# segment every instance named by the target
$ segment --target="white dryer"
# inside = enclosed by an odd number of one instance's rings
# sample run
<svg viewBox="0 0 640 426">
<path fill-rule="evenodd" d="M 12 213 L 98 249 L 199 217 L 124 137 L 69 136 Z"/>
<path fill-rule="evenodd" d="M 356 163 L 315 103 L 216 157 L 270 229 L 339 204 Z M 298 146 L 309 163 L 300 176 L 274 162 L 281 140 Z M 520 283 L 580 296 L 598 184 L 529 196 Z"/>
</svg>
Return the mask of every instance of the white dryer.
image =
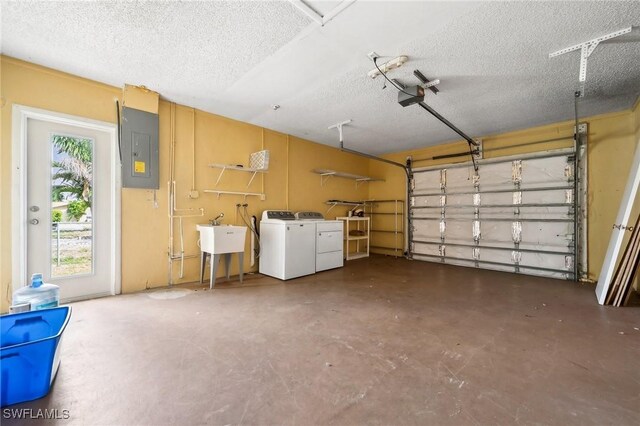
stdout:
<svg viewBox="0 0 640 426">
<path fill-rule="evenodd" d="M 323 215 L 318 212 L 299 212 L 294 216 L 299 220 L 301 220 L 315 223 L 316 228 L 315 233 L 315 271 L 318 272 L 339 267 L 343 267 L 344 263 L 343 248 L 344 233 L 343 232 L 343 221 L 339 220 L 325 220 Z"/>
<path fill-rule="evenodd" d="M 316 252 L 315 241 L 316 226 L 315 222 L 296 220 L 294 213 L 287 211 L 265 210 L 260 223 L 260 241 L 261 251 L 259 261 L 259 273 L 285 280 L 316 273 Z"/>
</svg>

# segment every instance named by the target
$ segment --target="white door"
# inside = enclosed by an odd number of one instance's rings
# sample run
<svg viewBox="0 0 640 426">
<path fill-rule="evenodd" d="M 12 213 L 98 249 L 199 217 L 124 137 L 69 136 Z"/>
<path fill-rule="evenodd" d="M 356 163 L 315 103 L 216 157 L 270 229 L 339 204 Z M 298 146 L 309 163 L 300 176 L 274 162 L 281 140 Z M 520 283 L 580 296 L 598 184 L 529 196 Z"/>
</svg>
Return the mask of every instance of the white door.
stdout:
<svg viewBox="0 0 640 426">
<path fill-rule="evenodd" d="M 26 220 L 27 226 L 27 252 L 26 267 L 27 277 L 36 272 L 43 273 L 44 281 L 59 285 L 61 301 L 75 300 L 115 293 L 115 237 L 116 233 L 113 208 L 115 189 L 114 169 L 112 163 L 112 136 L 107 132 L 94 129 L 30 118 L 27 121 L 27 174 L 26 178 L 27 198 Z"/>
</svg>

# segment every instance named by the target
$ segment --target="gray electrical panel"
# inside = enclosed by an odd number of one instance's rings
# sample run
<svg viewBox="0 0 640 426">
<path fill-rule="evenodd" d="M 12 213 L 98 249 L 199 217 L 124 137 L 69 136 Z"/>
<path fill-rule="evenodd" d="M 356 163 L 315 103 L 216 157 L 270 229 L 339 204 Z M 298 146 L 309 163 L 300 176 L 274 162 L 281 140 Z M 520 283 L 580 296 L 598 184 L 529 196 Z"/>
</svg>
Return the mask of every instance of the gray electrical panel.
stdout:
<svg viewBox="0 0 640 426">
<path fill-rule="evenodd" d="M 122 187 L 127 188 L 159 189 L 159 116 L 155 114 L 131 108 L 122 107 L 121 133 L 122 177 Z"/>
</svg>

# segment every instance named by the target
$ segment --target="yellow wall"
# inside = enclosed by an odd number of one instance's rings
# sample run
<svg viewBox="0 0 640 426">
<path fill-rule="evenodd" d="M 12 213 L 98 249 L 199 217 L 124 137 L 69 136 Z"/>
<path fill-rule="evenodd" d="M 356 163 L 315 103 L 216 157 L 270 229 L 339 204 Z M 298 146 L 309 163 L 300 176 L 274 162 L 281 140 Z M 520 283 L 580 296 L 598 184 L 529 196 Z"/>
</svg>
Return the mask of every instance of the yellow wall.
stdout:
<svg viewBox="0 0 640 426">
<path fill-rule="evenodd" d="M 227 171 L 216 189 L 264 192 L 267 199 L 247 198 L 249 214 L 259 217 L 264 209 L 318 210 L 326 211 L 325 201 L 329 199 L 405 199 L 405 173 L 399 168 L 341 152 L 336 149 L 180 105 L 175 105 L 175 171 L 177 208 L 206 209 L 205 218 L 184 218 L 185 251 L 187 255 L 197 254 L 195 225 L 224 212 L 224 223 L 241 224 L 235 206 L 242 198 L 204 194 L 203 189 L 212 189 L 220 170 L 207 167 L 209 163 L 247 164 L 249 153 L 263 149 L 271 151 L 269 173 L 259 177 L 245 190 L 250 175 L 241 172 Z M 11 243 L 11 110 L 14 103 L 109 122 L 116 122 L 114 101 L 121 98 L 123 90 L 3 56 L 0 60 L 1 119 L 0 204 L 0 311 L 6 312 L 10 298 L 12 266 Z M 122 189 L 122 287 L 125 292 L 166 285 L 169 279 L 167 258 L 169 231 L 167 209 L 172 119 L 171 104 L 162 100 L 159 105 L 160 125 L 160 189 L 156 194 L 158 207 L 153 206 L 154 191 Z M 589 130 L 589 270 L 591 278 L 597 278 L 630 166 L 633 151 L 640 136 L 640 107 L 634 110 L 588 118 Z M 573 123 L 565 122 L 482 138 L 486 149 L 517 143 L 570 136 Z M 319 176 L 310 172 L 315 168 L 326 168 L 384 178 L 387 182 L 371 182 L 356 189 L 354 181 L 331 178 L 321 186 Z M 418 159 L 458 151 L 467 148 L 462 141 L 433 147 L 393 154 L 387 157 L 403 163 L 409 154 Z M 195 257 L 185 260 L 185 278 L 178 279 L 179 262 L 174 263 L 173 282 L 194 281 L 198 275 L 199 262 Z M 531 149 L 548 149 L 559 145 L 551 144 L 513 150 L 487 152 L 486 157 L 524 152 Z M 175 219 L 174 253 L 179 249 L 179 220 Z M 335 207 L 329 217 L 345 215 L 346 207 Z M 450 160 L 420 162 L 419 167 L 449 162 Z M 189 199 L 191 189 L 199 190 L 199 199 Z M 248 247 L 244 269 L 249 270 Z M 192 163 L 195 149 L 195 169 Z M 191 184 L 195 172 L 195 187 Z"/>
<path fill-rule="evenodd" d="M 250 153 L 264 149 L 270 150 L 269 173 L 257 177 L 248 189 L 250 174 L 227 170 L 215 189 L 266 193 L 265 202 L 253 197 L 247 199 L 249 214 L 259 217 L 264 209 L 326 210 L 325 201 L 329 199 L 364 199 L 367 195 L 366 185 L 356 189 L 353 182 L 334 178 L 321 186 L 319 176 L 310 171 L 315 168 L 332 168 L 347 172 L 364 174 L 368 167 L 368 160 L 329 147 L 187 107 L 175 105 L 175 166 L 177 209 L 206 209 L 205 217 L 184 218 L 185 254 L 198 255 L 196 224 L 205 222 L 221 212 L 225 213 L 224 224 L 242 224 L 234 205 L 245 202 L 241 197 L 224 195 L 218 199 L 215 195 L 203 193 L 204 189 L 213 189 L 220 170 L 207 167 L 209 163 L 247 164 Z M 1 312 L 8 310 L 12 277 L 11 232 L 11 112 L 14 103 L 114 123 L 116 119 L 115 100 L 121 98 L 123 90 L 3 56 L 0 60 L 1 95 L 2 99 L 0 182 L 0 254 Z M 159 105 L 160 133 L 160 189 L 156 195 L 158 206 L 154 206 L 154 191 L 135 189 L 122 189 L 122 288 L 124 293 L 168 284 L 168 265 L 169 223 L 167 206 L 172 119 L 171 103 L 161 100 Z M 185 261 L 185 277 L 178 279 L 179 263 L 174 261 L 173 282 L 191 282 L 198 278 L 199 258 L 190 258 Z M 175 218 L 174 253 L 179 250 L 179 220 Z M 249 271 L 249 248 L 247 239 L 244 272 Z M 194 145 L 195 149 L 195 188 L 192 187 Z M 190 199 L 189 194 L 193 188 L 199 192 L 199 199 Z M 341 214 L 345 211 L 335 210 L 330 215 Z M 233 265 L 232 274 L 237 273 L 237 266 Z"/>
<path fill-rule="evenodd" d="M 636 109 L 586 118 L 579 121 L 588 123 L 588 243 L 589 278 L 597 280 L 602 264 L 627 179 L 633 156 L 640 134 L 640 109 L 636 105 Z M 573 122 L 567 121 L 549 125 L 501 134 L 482 137 L 486 158 L 571 146 L 572 142 Z M 370 165 L 370 173 L 385 178 L 391 185 L 372 185 L 369 193 L 370 199 L 405 198 L 404 172 L 400 169 L 371 160 Z M 421 159 L 464 151 L 468 148 L 465 141 L 457 141 L 451 143 L 388 155 L 386 158 L 403 163 L 408 155 L 416 159 Z M 491 150 L 499 147 L 565 137 L 569 139 L 563 141 L 502 150 Z M 423 167 L 454 162 L 452 159 L 420 161 L 414 167 Z M 459 161 L 467 161 L 468 157 L 461 157 Z M 637 205 L 633 217 L 637 217 Z"/>
<path fill-rule="evenodd" d="M 93 119 L 115 122 L 115 112 L 114 101 L 120 94 L 120 90 L 109 86 L 10 59 L 2 56 L 0 60 L 1 76 L 1 99 L 2 110 L 1 121 L 2 125 L 1 136 L 0 218 L 0 261 L 1 311 L 6 312 L 8 308 L 12 268 L 11 243 L 12 239 L 11 224 L 11 117 L 13 104 L 18 104 L 81 116 L 87 116 Z"/>
</svg>

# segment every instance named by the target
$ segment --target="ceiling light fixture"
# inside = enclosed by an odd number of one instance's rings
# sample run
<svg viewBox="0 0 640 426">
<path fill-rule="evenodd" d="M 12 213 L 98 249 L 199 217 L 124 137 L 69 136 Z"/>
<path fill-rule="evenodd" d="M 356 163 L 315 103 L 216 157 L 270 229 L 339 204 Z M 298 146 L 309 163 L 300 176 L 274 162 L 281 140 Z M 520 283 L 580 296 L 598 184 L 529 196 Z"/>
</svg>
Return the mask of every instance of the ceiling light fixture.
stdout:
<svg viewBox="0 0 640 426">
<path fill-rule="evenodd" d="M 404 64 L 408 60 L 408 56 L 402 55 L 388 61 L 383 64 L 379 65 L 380 71 L 376 68 L 368 72 L 368 76 L 373 79 L 374 79 L 381 74 L 380 70 L 385 73 L 385 74 L 394 69 L 398 68 Z M 378 58 L 377 54 L 375 57 Z"/>
</svg>

